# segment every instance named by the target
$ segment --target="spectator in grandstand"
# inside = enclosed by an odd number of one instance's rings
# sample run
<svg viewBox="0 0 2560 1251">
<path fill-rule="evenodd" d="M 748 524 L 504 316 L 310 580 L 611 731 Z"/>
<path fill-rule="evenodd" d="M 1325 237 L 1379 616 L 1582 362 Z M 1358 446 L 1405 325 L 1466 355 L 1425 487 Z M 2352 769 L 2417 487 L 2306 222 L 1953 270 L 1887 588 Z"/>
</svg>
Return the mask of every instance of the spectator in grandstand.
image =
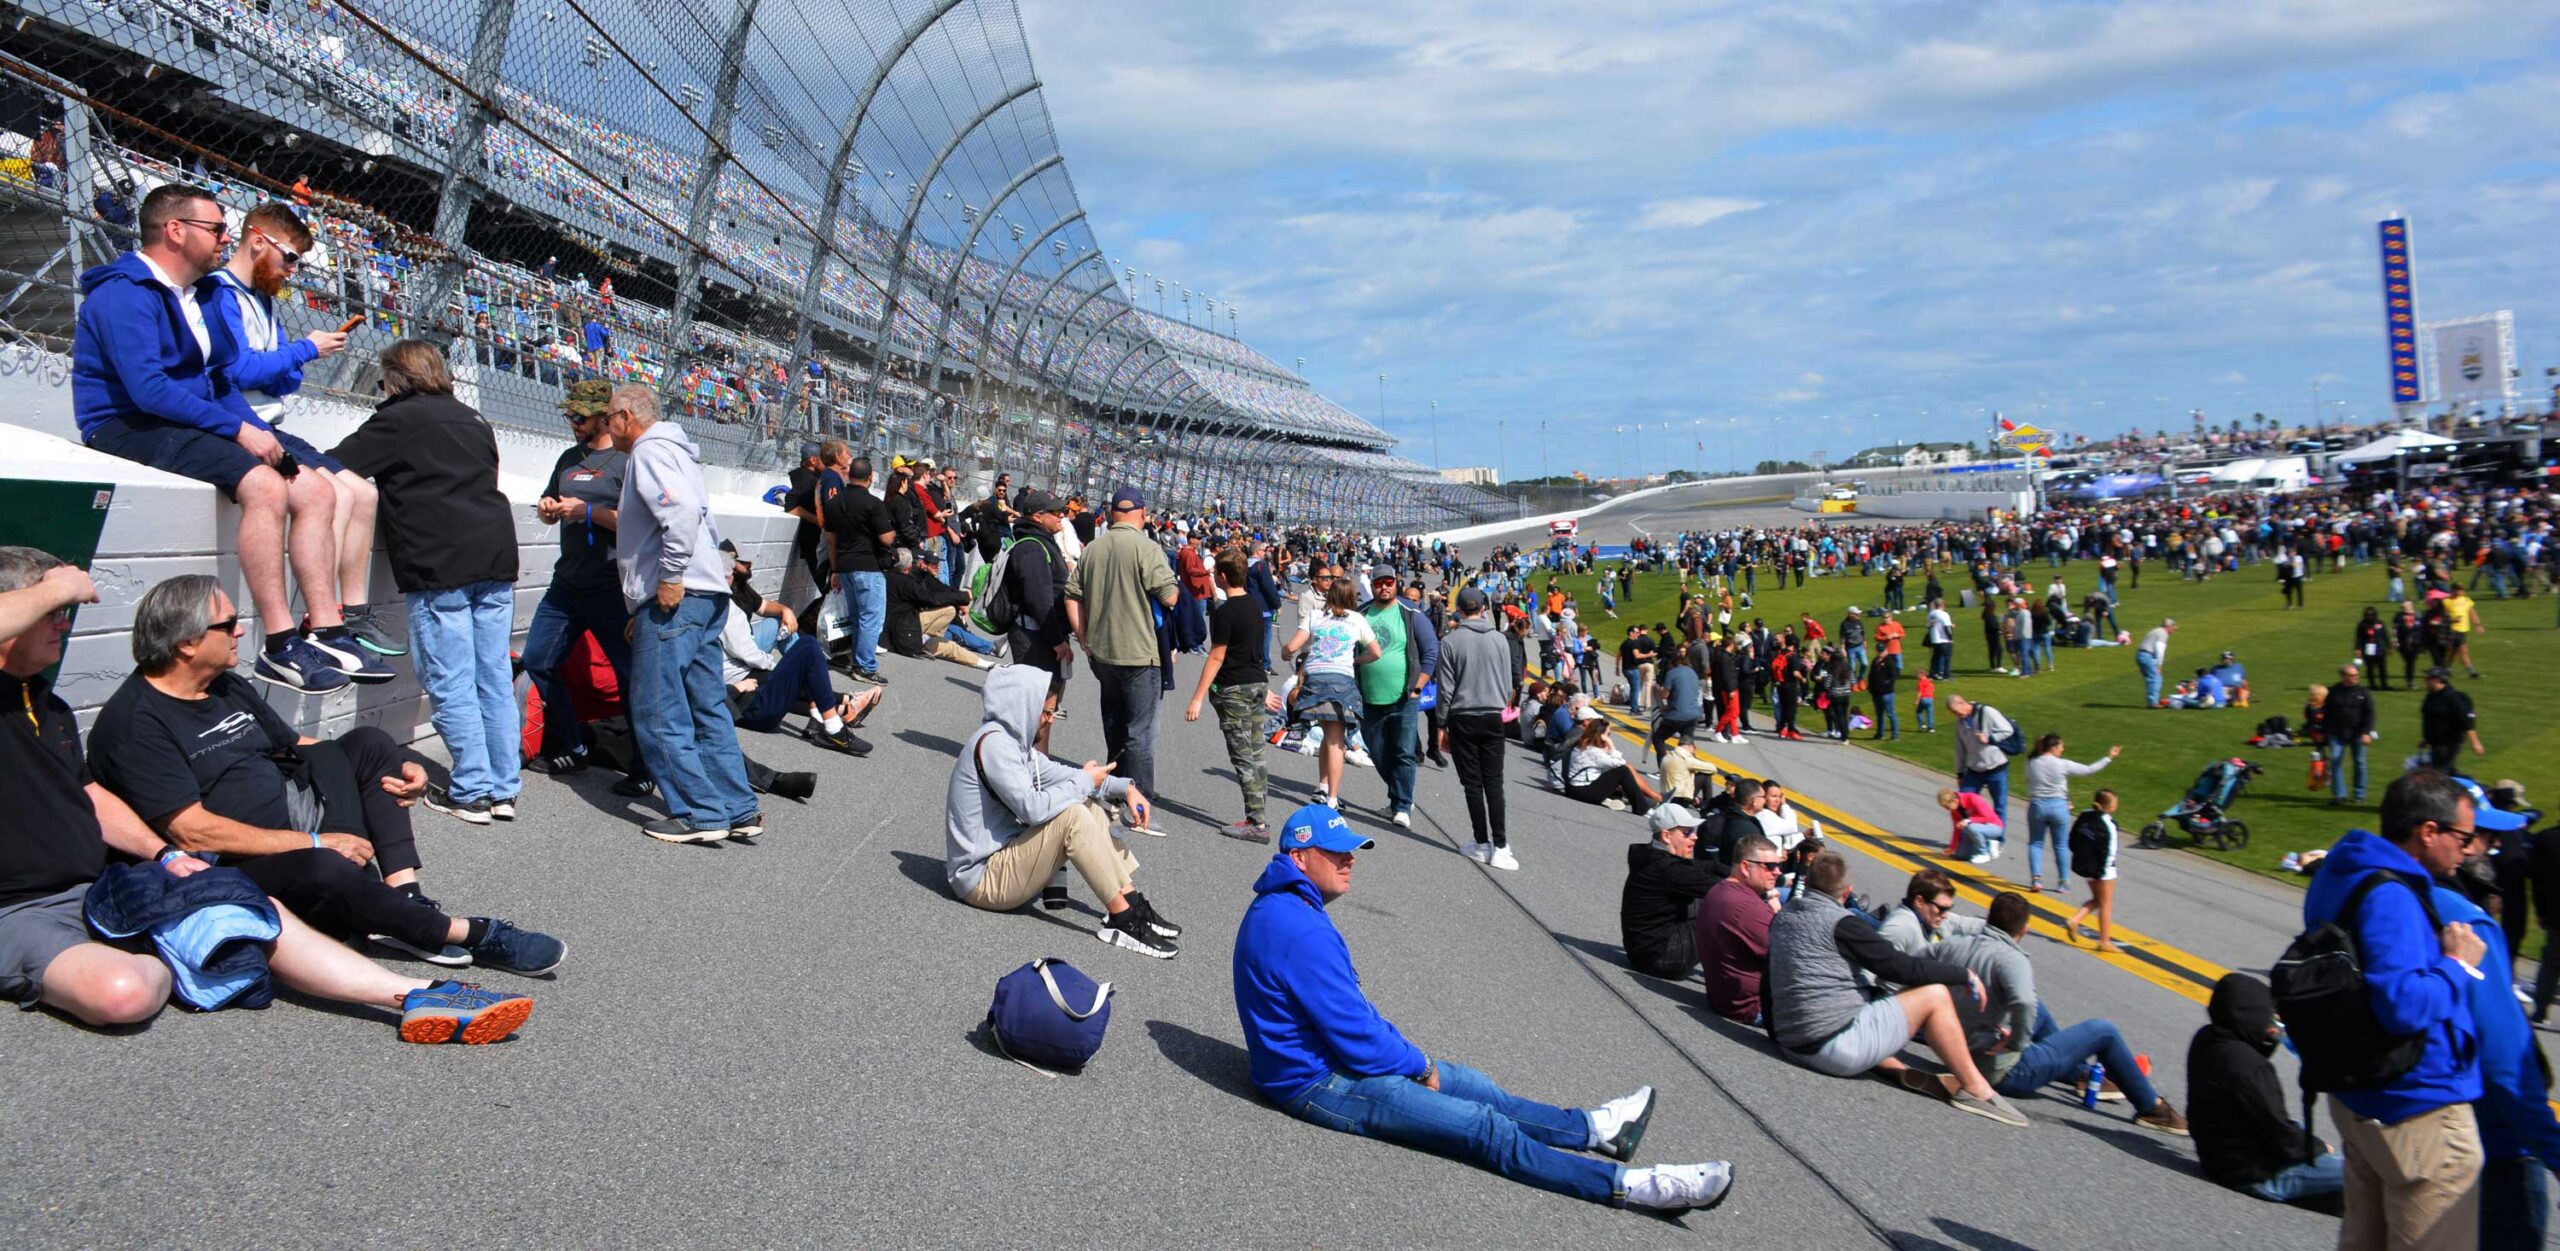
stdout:
<svg viewBox="0 0 2560 1251">
<path fill-rule="evenodd" d="M 830 563 L 854 619 L 851 655 L 853 676 L 876 685 L 886 685 L 877 667 L 877 647 L 886 620 L 886 578 L 897 544 L 897 535 L 886 505 L 870 491 L 874 471 L 868 458 L 854 457 L 843 464 L 844 486 L 821 502 L 822 516 L 832 542 Z"/>
<path fill-rule="evenodd" d="M 220 293 L 212 278 L 232 232 L 217 202 L 201 188 L 170 182 L 152 190 L 141 205 L 141 248 L 83 273 L 72 375 L 74 412 L 86 446 L 212 485 L 232 497 L 242 508 L 235 546 L 265 638 L 252 672 L 261 679 L 317 694 L 354 681 L 388 681 L 393 675 L 348 629 L 339 603 L 340 545 L 352 496 L 338 485 L 338 464 L 296 436 L 271 428 L 225 375 L 234 341 L 214 334 L 209 309 Z M 286 586 L 287 554 L 308 615 L 297 621 Z"/>
<path fill-rule="evenodd" d="M 654 390 L 636 383 L 614 388 L 607 420 L 615 446 L 629 455 L 617 517 L 616 548 L 625 605 L 633 613 L 632 686 L 626 697 L 634 738 L 669 815 L 643 825 L 643 832 L 658 841 L 706 843 L 760 836 L 764 824 L 744 769 L 722 673 L 718 638 L 729 600 L 729 584 L 696 448 L 678 424 L 661 420 Z"/>
<path fill-rule="evenodd" d="M 896 566 L 884 574 L 888 609 L 882 638 L 892 652 L 903 656 L 936 658 L 975 669 L 992 669 L 996 663 L 985 654 L 994 651 L 994 645 L 958 624 L 960 612 L 971 603 L 970 594 L 938 578 L 931 551 L 919 552 L 901 548 L 894 555 Z"/>
<path fill-rule="evenodd" d="M 331 741 L 300 736 L 236 674 L 238 615 L 210 575 L 178 575 L 156 583 L 136 606 L 130 644 L 136 667 L 100 711 L 88 744 L 96 779 L 174 846 L 236 868 L 322 931 L 345 940 L 363 936 L 436 964 L 476 964 L 534 976 L 557 967 L 566 951 L 558 940 L 486 917 L 450 917 L 424 895 L 407 806 L 430 789 L 426 768 L 379 729 L 365 725 Z"/>
<path fill-rule="evenodd" d="M 301 388 L 303 365 L 341 352 L 349 336 L 334 329 L 320 329 L 290 343 L 283 342 L 277 300 L 314 242 L 309 229 L 289 205 L 271 201 L 249 211 L 229 263 L 210 275 L 217 287 L 208 327 L 218 338 L 215 353 L 229 357 L 222 373 L 270 428 L 282 425 L 286 408 L 283 398 Z M 369 605 L 369 575 L 378 498 L 375 486 L 357 473 L 316 468 L 340 494 L 338 510 L 337 574 L 345 623 L 360 645 L 379 656 L 394 657 L 407 653 Z"/>
<path fill-rule="evenodd" d="M 594 638 L 624 690 L 630 682 L 629 612 L 622 601 L 614 554 L 617 513 L 628 458 L 606 430 L 613 386 L 601 379 L 573 382 L 561 403 L 574 439 L 556 462 L 536 506 L 536 518 L 561 530 L 549 583 L 529 623 L 520 657 L 543 703 L 542 740 L 533 769 L 562 775 L 586 768 L 590 744 L 588 732 L 576 714 L 561 668 L 581 633 Z"/>
<path fill-rule="evenodd" d="M 1940 948 L 1945 959 L 1971 972 L 1987 994 L 1985 1011 L 1997 1034 L 1972 1057 L 2000 1094 L 2013 1098 L 2028 1098 L 2049 1084 L 2078 1076 L 2081 1090 L 2075 1097 L 2085 1102 L 2087 1071 L 2093 1057 L 2106 1067 L 2099 1100 L 2129 1099 L 2139 1126 L 2166 1135 L 2184 1137 L 2190 1132 L 2183 1115 L 2154 1089 L 2114 1022 L 2096 1018 L 2061 1028 L 2037 998 L 2031 963 L 2020 944 L 2032 914 L 2025 895 L 2004 891 L 1991 901 L 1987 923 L 1971 935 L 1951 940 Z"/>
<path fill-rule="evenodd" d="M 1050 883 L 1062 865 L 1072 864 L 1105 908 L 1106 918 L 1094 934 L 1101 941 L 1159 959 L 1175 957 L 1181 928 L 1162 918 L 1133 885 L 1134 859 L 1114 834 L 1104 804 L 1125 803 L 1139 823 L 1149 820 L 1149 799 L 1141 789 L 1096 760 L 1074 769 L 1049 758 L 1035 741 L 1052 714 L 1044 674 L 1027 666 L 1007 666 L 991 673 L 983 686 L 983 721 L 959 751 L 948 782 L 946 812 L 946 872 L 952 894 L 971 906 L 1002 913 L 1023 907 Z"/>
<path fill-rule="evenodd" d="M 1400 827 L 1411 828 L 1420 728 L 1418 721 L 1419 692 L 1437 668 L 1440 644 L 1426 614 L 1399 596 L 1399 577 L 1390 565 L 1374 570 L 1371 581 L 1373 597 L 1363 609 L 1378 647 L 1378 657 L 1356 667 L 1361 699 L 1361 733 L 1387 786 L 1390 819 Z"/>
<path fill-rule="evenodd" d="M 1216 580 L 1227 593 L 1214 612 L 1209 623 L 1209 648 L 1198 685 L 1185 710 L 1185 721 L 1198 721 L 1204 702 L 1213 704 L 1229 760 L 1242 794 L 1245 817 L 1219 829 L 1226 836 L 1249 842 L 1270 842 L 1271 836 L 1266 817 L 1267 775 L 1263 759 L 1265 723 L 1270 692 L 1264 663 L 1267 617 L 1247 589 L 1249 580 L 1243 550 L 1231 549 L 1217 555 Z"/>
<path fill-rule="evenodd" d="M 1578 801 L 1631 811 L 1641 817 L 1662 800 L 1660 794 L 1634 769 L 1612 743 L 1610 723 L 1597 710 L 1585 705 L 1576 713 L 1577 730 L 1566 763 L 1564 794 Z"/>
<path fill-rule="evenodd" d="M 1503 712 L 1514 686 L 1511 646 L 1494 628 L 1486 595 L 1471 585 L 1456 592 L 1458 623 L 1441 643 L 1434 675 L 1445 720 L 1439 748 L 1452 758 L 1467 802 L 1472 838 L 1468 855 L 1493 867 L 1515 871 L 1519 864 L 1508 843 L 1503 778 L 1504 736 Z"/>
<path fill-rule="evenodd" d="M 1806 870 L 1806 888 L 1780 910 L 1769 932 L 1769 968 L 1765 991 L 1771 1035 L 1785 1059 L 1835 1077 L 1858 1077 L 1872 1070 L 1908 1073 L 1896 1053 L 1917 1037 L 1948 1067 L 1952 1090 L 1943 1079 L 1919 1075 L 1898 1078 L 1908 1087 L 1943 1097 L 1959 1110 L 2021 1128 L 2029 1122 L 1988 1083 L 1972 1060 L 1953 994 L 1968 993 L 1982 1006 L 1986 993 L 1978 978 L 1952 963 L 1900 953 L 1844 902 L 1849 894 L 1849 866 L 1836 851 L 1814 855 Z M 1858 974 L 1907 988 L 1872 998 Z"/>
<path fill-rule="evenodd" d="M 1280 848 L 1260 877 L 1235 942 L 1232 979 L 1256 1089 L 1290 1115 L 1317 1125 L 1425 1150 L 1543 1189 L 1595 1202 L 1666 1212 L 1712 1207 L 1730 1193 L 1731 1167 L 1724 1162 L 1630 1168 L 1572 1153 L 1589 1151 L 1622 1161 L 1632 1157 L 1657 1104 L 1650 1086 L 1587 1111 L 1555 1107 L 1512 1096 L 1472 1069 L 1423 1054 L 1366 1000 L 1343 939 L 1325 908 L 1349 891 L 1356 853 L 1374 847 L 1330 807 L 1309 804 L 1289 816 L 1280 834 Z"/>
<path fill-rule="evenodd" d="M 1988 803 L 1992 821 L 2005 822 L 2008 793 L 2008 770 L 2009 752 L 2016 750 L 2019 736 L 2013 724 L 1996 708 L 1977 704 L 1961 695 L 1949 694 L 1946 707 L 1955 720 L 1955 762 L 1959 791 L 1982 794 Z"/>
<path fill-rule="evenodd" d="M 2209 1024 L 2199 1029 L 2190 1043 L 2185 1071 L 2196 1153 L 2206 1178 L 2274 1202 L 2301 1202 L 2339 1195 L 2344 1188 L 2344 1159 L 2294 1116 L 2285 1086 L 2269 1058 L 2285 1034 L 2267 984 L 2245 973 L 2227 973 L 2215 984 L 2208 1007 Z"/>
<path fill-rule="evenodd" d="M 451 786 L 429 788 L 425 805 L 474 824 L 513 819 L 522 788 L 520 715 L 510 669 L 518 562 L 512 507 L 499 488 L 497 445 L 490 424 L 456 398 L 441 350 L 425 340 L 403 339 L 386 348 L 380 358 L 383 403 L 329 454 L 351 471 L 371 478 L 379 487 L 394 583 L 407 599 L 409 635 L 418 652 L 418 676 L 433 699 L 433 722 L 452 756 Z"/>
<path fill-rule="evenodd" d="M 581 328 L 581 337 L 585 366 L 590 373 L 600 375 L 607 372 L 611 363 L 612 335 L 601 320 L 602 309 L 590 311 Z"/>
<path fill-rule="evenodd" d="M 1648 818 L 1652 839 L 1628 846 L 1628 875 L 1622 887 L 1621 912 L 1622 948 L 1630 966 L 1651 976 L 1683 981 L 1698 968 L 1695 915 L 1700 901 L 1725 874 L 1721 864 L 1696 857 L 1700 814 L 1678 803 L 1665 803 L 1653 809 Z"/>
<path fill-rule="evenodd" d="M 1767 838 L 1751 834 L 1735 844 L 1730 873 L 1715 884 L 1701 901 L 1695 925 L 1697 954 L 1703 970 L 1708 1008 L 1726 1019 L 1753 1026 L 1765 1024 L 1763 988 L 1768 968 L 1770 928 L 1782 902 L 1779 881 L 1787 860 Z"/>
<path fill-rule="evenodd" d="M 725 538 L 718 547 L 732 562 L 730 598 L 722 629 L 723 681 L 732 693 L 733 716 L 738 727 L 758 732 L 775 732 L 786 715 L 797 711 L 808 718 L 804 736 L 821 747 L 857 756 L 867 755 L 872 747 L 850 731 L 878 704 L 884 689 L 875 687 L 858 697 L 839 697 L 831 688 L 824 645 L 799 629 L 796 617 L 785 604 L 764 598 L 752 585 L 753 564 Z"/>
<path fill-rule="evenodd" d="M 11 838 L 0 839 L 0 997 L 25 1006 L 46 1005 L 92 1027 L 131 1026 L 154 1017 L 173 991 L 172 971 L 155 953 L 92 937 L 84 916 L 90 885 L 109 868 L 109 852 L 157 863 L 170 878 L 183 879 L 211 871 L 206 861 L 158 835 L 115 793 L 91 782 L 76 719 L 43 675 L 60 661 L 73 605 L 98 599 L 85 573 L 35 548 L 0 547 L 0 700 L 14 694 L 25 713 L 0 723 L 0 806 L 13 815 Z M 279 984 L 315 998 L 398 1011 L 404 1041 L 486 1043 L 508 1036 L 527 1018 L 533 999 L 448 981 L 433 982 L 396 975 L 323 936 L 279 903 L 276 936 L 265 947 L 266 967 Z"/>
<path fill-rule="evenodd" d="M 1156 609 L 1170 609 L 1179 597 L 1175 577 L 1162 549 L 1146 536 L 1147 500 L 1135 487 L 1122 487 L 1112 495 L 1110 527 L 1083 550 L 1068 577 L 1065 592 L 1068 620 L 1093 665 L 1100 692 L 1099 707 L 1108 758 L 1140 791 L 1155 793 L 1154 752 L 1164 677 L 1157 646 Z M 1133 819 L 1131 828 L 1162 835 Z"/>
</svg>

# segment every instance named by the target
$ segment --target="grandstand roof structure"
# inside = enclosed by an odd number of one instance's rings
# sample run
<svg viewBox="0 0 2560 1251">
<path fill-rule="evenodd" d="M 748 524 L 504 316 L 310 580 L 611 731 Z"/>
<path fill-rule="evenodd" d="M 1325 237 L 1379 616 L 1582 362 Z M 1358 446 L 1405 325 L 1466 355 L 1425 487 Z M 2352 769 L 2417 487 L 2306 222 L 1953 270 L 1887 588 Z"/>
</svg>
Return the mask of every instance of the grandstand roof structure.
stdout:
<svg viewBox="0 0 2560 1251">
<path fill-rule="evenodd" d="M 71 299 L 73 267 L 117 251 L 118 217 L 159 181 L 209 184 L 230 208 L 292 195 L 323 238 L 296 283 L 313 309 L 368 311 L 382 333 L 451 334 L 483 365 L 542 390 L 594 372 L 655 385 L 682 412 L 762 429 L 776 448 L 819 433 L 1077 484 L 1105 468 L 1195 503 L 1251 498 L 1276 514 L 1285 494 L 1357 524 L 1420 528 L 1507 513 L 1506 502 L 1391 455 L 1394 441 L 1237 337 L 1238 309 L 1130 266 L 1094 234 L 1058 141 L 1014 0 L 24 0 L 15 29 L 0 30 L 0 190 L 18 193 L 0 238 L 0 271 L 30 283 L 0 306 L 10 330 L 41 337 L 48 327 L 28 293 Z M 46 214 L 71 218 L 69 256 L 44 254 Z"/>
</svg>

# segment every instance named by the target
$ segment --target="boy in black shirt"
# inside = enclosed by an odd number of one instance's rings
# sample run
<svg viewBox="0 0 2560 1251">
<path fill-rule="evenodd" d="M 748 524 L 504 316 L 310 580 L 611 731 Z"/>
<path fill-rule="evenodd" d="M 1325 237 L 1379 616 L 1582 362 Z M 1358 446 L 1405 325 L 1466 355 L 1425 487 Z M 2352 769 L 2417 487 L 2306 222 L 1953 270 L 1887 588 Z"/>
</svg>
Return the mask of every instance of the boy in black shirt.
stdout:
<svg viewBox="0 0 2560 1251">
<path fill-rule="evenodd" d="M 1242 552 L 1231 549 L 1217 556 L 1215 578 L 1227 594 L 1211 615 L 1209 629 L 1210 647 L 1198 687 L 1186 708 L 1185 721 L 1198 720 L 1204 700 L 1213 701 L 1231 763 L 1243 794 L 1245 818 L 1221 828 L 1220 833 L 1248 842 L 1267 843 L 1271 839 L 1265 812 L 1267 778 L 1263 756 L 1268 690 L 1264 661 L 1266 621 L 1258 603 L 1246 591 L 1248 573 Z"/>
</svg>

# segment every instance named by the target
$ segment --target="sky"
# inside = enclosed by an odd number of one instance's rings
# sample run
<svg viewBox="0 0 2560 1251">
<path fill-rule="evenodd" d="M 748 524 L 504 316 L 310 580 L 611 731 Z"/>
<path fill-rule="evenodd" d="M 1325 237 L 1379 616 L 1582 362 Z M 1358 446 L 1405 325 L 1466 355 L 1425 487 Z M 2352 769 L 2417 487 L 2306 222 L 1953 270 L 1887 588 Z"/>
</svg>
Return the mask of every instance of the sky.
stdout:
<svg viewBox="0 0 2560 1251">
<path fill-rule="evenodd" d="M 1426 465 L 1500 464 L 1506 475 L 1727 467 L 1896 442 L 1980 438 L 1996 412 L 2070 436 L 2251 419 L 2380 418 L 2389 408 L 2375 222 L 2394 212 L 2410 217 L 2421 320 L 2513 309 L 2520 362 L 2533 377 L 2560 359 L 2560 5 L 2482 0 L 2022 3 L 2015 0 L 1563 5 L 1464 0 L 1261 0 L 1022 0 L 1033 55 L 1080 198 L 1110 254 L 1236 307 L 1244 339 L 1401 440 L 1399 452 Z"/>
</svg>

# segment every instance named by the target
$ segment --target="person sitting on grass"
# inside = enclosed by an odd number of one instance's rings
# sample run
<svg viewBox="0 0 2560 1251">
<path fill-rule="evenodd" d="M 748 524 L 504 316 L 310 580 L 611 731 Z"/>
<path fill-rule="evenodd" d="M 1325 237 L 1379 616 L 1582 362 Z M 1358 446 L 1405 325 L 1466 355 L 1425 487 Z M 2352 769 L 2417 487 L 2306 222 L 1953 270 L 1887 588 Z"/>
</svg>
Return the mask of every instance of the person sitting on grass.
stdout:
<svg viewBox="0 0 2560 1251">
<path fill-rule="evenodd" d="M 1357 853 L 1374 847 L 1330 807 L 1310 803 L 1287 817 L 1235 938 L 1231 977 L 1253 1083 L 1262 1095 L 1290 1115 L 1318 1126 L 1407 1146 L 1477 1166 L 1515 1181 L 1592 1202 L 1666 1213 L 1715 1207 L 1731 1193 L 1732 1169 L 1728 1162 L 1627 1167 L 1658 1104 L 1651 1086 L 1590 1109 L 1564 1109 L 1512 1095 L 1472 1068 L 1424 1054 L 1367 1000 L 1342 935 L 1326 909 L 1349 890 Z"/>
<path fill-rule="evenodd" d="M 1891 1072 L 1907 1088 L 1944 1099 L 1961 1111 L 2022 1129 L 2030 1123 L 1987 1082 L 1973 1061 L 1954 995 L 1969 992 L 1977 1008 L 1985 1005 L 1986 989 L 1971 972 L 1940 960 L 1904 955 L 1843 902 L 1850 893 L 1850 867 L 1838 852 L 1814 855 L 1806 871 L 1806 889 L 1785 905 L 1771 925 L 1769 970 L 1765 988 L 1770 1033 L 1782 1056 L 1800 1066 L 1835 1077 L 1857 1077 L 1873 1071 Z M 1915 1037 L 1924 1042 L 1950 1070 L 1947 1080 L 1910 1070 L 1896 1056 Z M 1893 995 L 1870 992 L 1870 980 L 1907 987 Z"/>
<path fill-rule="evenodd" d="M 1105 803 L 1126 803 L 1138 824 L 1150 817 L 1150 801 L 1129 780 L 1111 776 L 1111 766 L 1089 761 L 1079 770 L 1050 759 L 1034 745 L 1050 718 L 1048 673 L 1028 665 L 1008 665 L 991 672 L 983 688 L 984 721 L 959 751 L 947 787 L 946 821 L 947 881 L 954 895 L 970 906 L 1001 913 L 1021 908 L 1042 892 L 1063 864 L 1072 864 L 1101 902 L 1107 918 L 1094 934 L 1101 941 L 1159 959 L 1173 958 L 1181 928 L 1157 914 L 1131 880 L 1138 863 L 1114 835 Z"/>
</svg>

